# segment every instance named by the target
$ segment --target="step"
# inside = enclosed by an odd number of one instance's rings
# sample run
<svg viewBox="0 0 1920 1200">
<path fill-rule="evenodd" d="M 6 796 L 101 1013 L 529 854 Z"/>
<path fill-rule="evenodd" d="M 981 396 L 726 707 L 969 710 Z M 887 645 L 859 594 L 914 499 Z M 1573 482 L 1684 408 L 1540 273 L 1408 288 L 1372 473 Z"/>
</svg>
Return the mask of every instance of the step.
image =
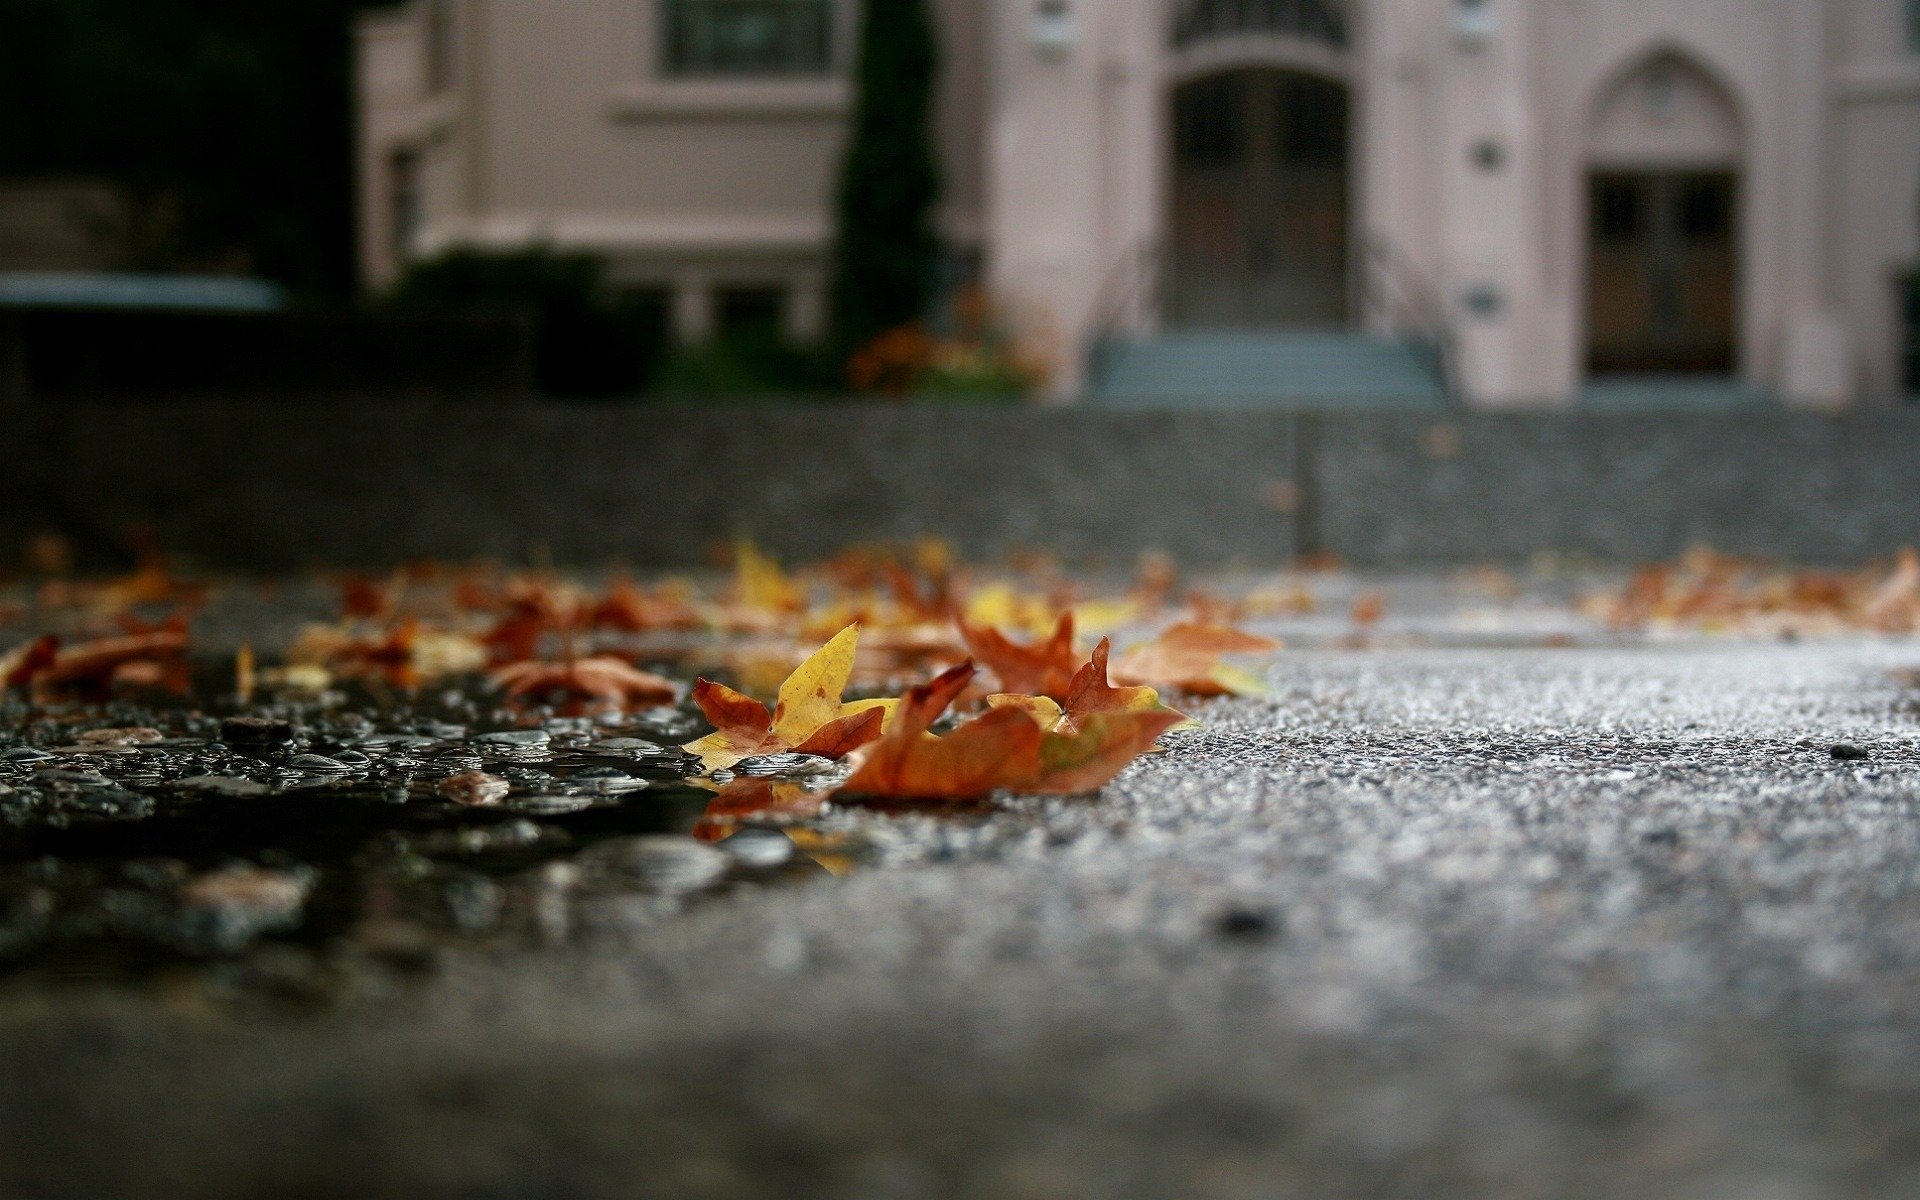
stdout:
<svg viewBox="0 0 1920 1200">
<path fill-rule="evenodd" d="M 1337 407 L 1431 409 L 1445 406 L 1445 391 L 1434 350 L 1426 344 L 1343 332 L 1185 332 L 1149 337 L 1111 340 L 1096 351 L 1088 401 L 1106 407 L 1178 406 L 1183 407 Z"/>
</svg>

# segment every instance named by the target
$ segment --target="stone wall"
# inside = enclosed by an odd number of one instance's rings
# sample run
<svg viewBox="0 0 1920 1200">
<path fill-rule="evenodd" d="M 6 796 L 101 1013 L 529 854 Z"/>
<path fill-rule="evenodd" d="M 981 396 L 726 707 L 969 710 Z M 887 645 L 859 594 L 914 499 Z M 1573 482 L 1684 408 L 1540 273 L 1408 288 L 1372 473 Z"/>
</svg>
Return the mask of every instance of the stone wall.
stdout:
<svg viewBox="0 0 1920 1200">
<path fill-rule="evenodd" d="M 18 404 L 0 409 L 8 466 L 0 475 L 0 548 L 38 530 L 63 530 L 90 550 L 123 544 L 128 530 L 148 526 L 173 550 L 213 566 L 272 569 L 315 563 L 377 565 L 415 557 L 545 559 L 564 564 L 685 565 L 704 561 L 714 541 L 745 534 L 784 557 L 812 557 L 861 540 L 943 535 L 974 556 L 1042 546 L 1076 559 L 1122 563 L 1151 548 L 1195 564 L 1277 564 L 1301 550 L 1333 551 L 1356 563 L 1435 564 L 1512 560 L 1552 551 L 1625 561 L 1668 556 L 1696 543 L 1808 562 L 1847 562 L 1920 541 L 1920 416 L 1449 416 L 1442 418 L 883 406 L 721 407 L 514 405 L 413 406 L 339 401 L 320 404 Z"/>
</svg>

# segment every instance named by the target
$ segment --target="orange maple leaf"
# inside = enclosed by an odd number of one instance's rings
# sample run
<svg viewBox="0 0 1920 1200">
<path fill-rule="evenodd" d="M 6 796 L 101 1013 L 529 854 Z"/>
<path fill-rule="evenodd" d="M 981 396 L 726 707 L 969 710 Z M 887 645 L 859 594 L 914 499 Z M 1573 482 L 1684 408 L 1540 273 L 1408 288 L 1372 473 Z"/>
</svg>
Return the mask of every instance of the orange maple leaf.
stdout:
<svg viewBox="0 0 1920 1200">
<path fill-rule="evenodd" d="M 60 649 L 29 677 L 36 695 L 76 693 L 91 697 L 104 697 L 117 686 L 161 687 L 184 692 L 190 682 L 186 651 L 189 639 L 185 627 L 175 626 L 137 634 L 96 639 Z"/>
<path fill-rule="evenodd" d="M 648 591 L 628 581 L 620 580 L 610 584 L 607 592 L 591 609 L 589 620 L 594 627 L 636 633 L 659 629 L 697 629 L 704 621 L 693 606 L 685 589 L 670 584 Z"/>
<path fill-rule="evenodd" d="M 638 669 L 618 657 L 596 656 L 562 662 L 527 661 L 496 668 L 490 673 L 495 683 L 503 687 L 509 701 L 557 695 L 569 701 L 603 709 L 624 710 L 673 704 L 680 693 L 669 679 Z"/>
<path fill-rule="evenodd" d="M 1170 709 L 1089 712 L 1070 731 L 1047 727 L 1040 716 L 1023 705 L 999 705 L 939 737 L 929 731 L 932 724 L 971 683 L 977 670 L 970 661 L 910 690 L 901 703 L 898 719 L 880 740 L 855 753 L 856 769 L 839 791 L 860 796 L 929 800 L 966 800 L 1002 789 L 1016 792 L 1062 794 L 1092 790 L 1104 785 L 1129 763 L 1153 747 L 1158 737 L 1185 718 Z"/>
<path fill-rule="evenodd" d="M 1279 649 L 1279 642 L 1225 626 L 1185 622 L 1168 627 L 1157 639 L 1128 650 L 1114 667 L 1114 674 L 1123 681 L 1154 686 L 1198 696 L 1216 696 L 1230 694 L 1257 694 L 1265 689 L 1258 677 L 1221 663 L 1222 655 L 1266 653 Z"/>
<path fill-rule="evenodd" d="M 1060 703 L 1046 696 L 1003 694 L 988 697 L 989 706 L 1018 708 L 1029 713 L 1046 729 L 1053 732 L 1075 733 L 1084 719 L 1097 713 L 1167 711 L 1182 719 L 1184 715 L 1163 705 L 1156 690 L 1149 686 L 1115 686 L 1109 681 L 1108 668 L 1111 645 L 1109 639 L 1103 637 L 1095 648 L 1088 662 L 1079 668 Z"/>
<path fill-rule="evenodd" d="M 995 674 L 1004 693 L 1046 696 L 1063 701 L 1081 665 L 1074 649 L 1074 618 L 1072 612 L 1062 613 L 1050 638 L 1024 645 L 1014 642 L 993 627 L 976 627 L 961 619 L 956 622 L 969 651 Z"/>
<path fill-rule="evenodd" d="M 0 688 L 11 688 L 27 685 L 54 662 L 60 646 L 58 636 L 44 635 L 16 648 L 0 658 Z"/>
</svg>

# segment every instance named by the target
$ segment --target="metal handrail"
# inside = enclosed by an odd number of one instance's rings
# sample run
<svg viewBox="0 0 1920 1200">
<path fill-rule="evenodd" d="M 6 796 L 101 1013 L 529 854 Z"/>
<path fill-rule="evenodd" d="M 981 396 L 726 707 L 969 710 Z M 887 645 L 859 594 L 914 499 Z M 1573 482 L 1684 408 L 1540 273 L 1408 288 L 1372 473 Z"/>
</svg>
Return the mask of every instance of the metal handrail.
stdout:
<svg viewBox="0 0 1920 1200">
<path fill-rule="evenodd" d="M 1160 284 L 1162 254 L 1159 244 L 1151 240 L 1143 240 L 1134 245 L 1113 264 L 1101 289 L 1096 304 L 1093 332 L 1096 339 L 1105 341 L 1134 323 L 1133 313 L 1152 310 Z"/>
<path fill-rule="evenodd" d="M 1460 396 L 1456 337 L 1443 297 L 1416 263 L 1390 240 L 1376 235 L 1363 240 L 1359 277 L 1363 311 L 1381 313 L 1392 327 L 1430 342 L 1435 350 L 1442 389 L 1450 404 Z M 1165 278 L 1165 251 L 1159 242 L 1144 239 L 1115 261 L 1099 292 L 1092 324 L 1093 347 L 1102 348 L 1139 323 L 1134 315 L 1155 310 Z"/>
<path fill-rule="evenodd" d="M 1408 255 L 1389 239 L 1373 234 L 1362 241 L 1365 268 L 1362 272 L 1363 300 L 1369 311 L 1381 312 L 1390 324 L 1430 340 L 1435 347 L 1443 389 L 1450 402 L 1459 397 L 1458 352 L 1455 335 L 1442 293 Z"/>
</svg>

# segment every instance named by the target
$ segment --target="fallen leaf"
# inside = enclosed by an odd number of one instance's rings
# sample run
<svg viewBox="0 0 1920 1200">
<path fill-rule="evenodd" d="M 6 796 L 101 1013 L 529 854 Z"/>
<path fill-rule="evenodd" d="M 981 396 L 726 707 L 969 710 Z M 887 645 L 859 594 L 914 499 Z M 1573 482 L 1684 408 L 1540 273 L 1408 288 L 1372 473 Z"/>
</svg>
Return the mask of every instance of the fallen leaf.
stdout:
<svg viewBox="0 0 1920 1200">
<path fill-rule="evenodd" d="M 446 675 L 480 671 L 487 663 L 488 653 L 480 643 L 467 636 L 429 628 L 417 619 L 407 618 L 386 629 L 369 632 L 350 627 L 331 625 L 309 625 L 286 653 L 287 668 L 320 668 L 340 677 L 378 679 L 396 687 L 412 690 L 429 680 Z"/>
<path fill-rule="evenodd" d="M 1158 737 L 1186 719 L 1181 713 L 1165 708 L 1148 711 L 1112 711 L 1095 713 L 1081 719 L 1073 735 L 1047 734 L 1041 742 L 1038 771 L 1030 781 L 1013 786 L 1012 790 L 1045 794 L 1071 794 L 1096 790 L 1111 781 L 1126 765 L 1155 747 Z"/>
<path fill-rule="evenodd" d="M 909 690 L 902 700 L 894 728 L 858 753 L 856 768 L 840 790 L 851 794 L 908 799 L 970 799 L 1036 776 L 1043 728 L 1029 713 L 1013 707 L 996 707 L 939 738 L 928 731 L 930 726 L 972 682 L 978 670 L 969 661 Z"/>
<path fill-rule="evenodd" d="M 679 690 L 670 680 L 635 667 L 621 659 L 610 656 L 596 656 L 558 663 L 539 661 L 512 664 L 492 670 L 491 678 L 504 689 L 509 702 L 536 697 L 559 697 L 569 701 L 603 709 L 626 710 L 672 704 L 678 699 Z"/>
<path fill-rule="evenodd" d="M 724 685 L 702 678 L 694 685 L 693 698 L 716 731 L 682 748 L 699 757 L 707 772 L 725 769 L 750 756 L 790 751 L 837 759 L 880 736 L 890 705 L 887 701 L 844 702 L 842 698 L 857 651 L 860 627 L 851 624 L 802 662 L 779 688 L 776 706 L 771 712 L 763 703 Z"/>
<path fill-rule="evenodd" d="M 45 635 L 15 648 L 0 659 L 0 687 L 12 688 L 26 685 L 53 663 L 59 648 L 59 639 L 52 635 Z"/>
<path fill-rule="evenodd" d="M 987 712 L 938 737 L 930 732 L 931 725 L 971 683 L 976 669 L 968 662 L 908 691 L 896 721 L 880 740 L 856 752 L 854 772 L 839 789 L 846 794 L 894 799 L 969 800 L 999 789 L 1027 793 L 1063 794 L 1097 789 L 1155 744 L 1158 737 L 1185 718 L 1161 705 L 1149 710 L 1100 709 L 1077 718 L 1070 729 L 1063 726 L 1064 711 L 1052 718 L 1046 698 L 1002 696 Z"/>
<path fill-rule="evenodd" d="M 1038 634 L 1045 633 L 1057 618 L 1056 612 L 1042 597 L 1018 591 L 1005 582 L 992 582 L 973 590 L 967 597 L 964 607 L 964 623 L 979 627 L 992 627 L 1022 630 Z"/>
<path fill-rule="evenodd" d="M 146 633 L 96 639 L 59 649 L 52 659 L 30 677 L 36 695 L 77 694 L 98 699 L 119 686 L 162 687 L 184 692 L 190 681 L 186 652 L 189 638 L 184 628 L 175 627 Z"/>
<path fill-rule="evenodd" d="M 718 621 L 726 627 L 743 631 L 768 631 L 777 628 L 805 609 L 807 600 L 806 590 L 783 570 L 777 562 L 759 551 L 752 542 L 743 540 L 734 547 L 734 577 L 727 603 L 719 610 Z"/>
<path fill-rule="evenodd" d="M 1171 626 L 1152 641 L 1128 650 L 1114 667 L 1114 675 L 1123 681 L 1201 696 L 1258 694 L 1266 689 L 1254 675 L 1221 662 L 1222 655 L 1269 653 L 1279 648 L 1279 642 L 1225 626 L 1185 622 Z"/>
<path fill-rule="evenodd" d="M 442 780 L 435 788 L 439 795 L 460 805 L 472 807 L 484 807 L 498 805 L 510 793 L 510 784 L 506 779 L 475 769 L 457 773 Z"/>
<path fill-rule="evenodd" d="M 1012 641 L 993 627 L 977 627 L 963 620 L 957 623 L 969 651 L 997 677 L 1002 692 L 1046 696 L 1063 701 L 1081 665 L 1074 648 L 1074 616 L 1069 611 L 1058 618 L 1051 636 L 1044 640 L 1023 645 Z"/>
<path fill-rule="evenodd" d="M 1920 622 L 1920 556 L 1909 546 L 1900 551 L 1892 574 L 1872 591 L 1865 604 L 1863 616 L 1867 624 L 1880 631 L 1891 633 L 1912 632 Z"/>
<path fill-rule="evenodd" d="M 389 615 L 395 607 L 393 588 L 366 575 L 354 573 L 344 576 L 339 581 L 340 601 L 342 618 L 348 620 L 365 620 L 380 619 Z"/>
<path fill-rule="evenodd" d="M 622 579 L 613 583 L 605 594 L 592 608 L 588 618 L 593 627 L 636 633 L 665 629 L 698 629 L 704 622 L 692 599 L 690 589 L 683 583 L 668 583 L 650 591 Z"/>
<path fill-rule="evenodd" d="M 1110 640 L 1102 637 L 1088 661 L 1078 669 L 1061 703 L 1046 696 L 1003 694 L 988 697 L 989 706 L 1017 708 L 1027 712 L 1049 732 L 1075 733 L 1085 718 L 1098 713 L 1167 711 L 1182 721 L 1186 716 L 1165 706 L 1154 688 L 1149 686 L 1114 686 L 1109 679 Z"/>
</svg>

